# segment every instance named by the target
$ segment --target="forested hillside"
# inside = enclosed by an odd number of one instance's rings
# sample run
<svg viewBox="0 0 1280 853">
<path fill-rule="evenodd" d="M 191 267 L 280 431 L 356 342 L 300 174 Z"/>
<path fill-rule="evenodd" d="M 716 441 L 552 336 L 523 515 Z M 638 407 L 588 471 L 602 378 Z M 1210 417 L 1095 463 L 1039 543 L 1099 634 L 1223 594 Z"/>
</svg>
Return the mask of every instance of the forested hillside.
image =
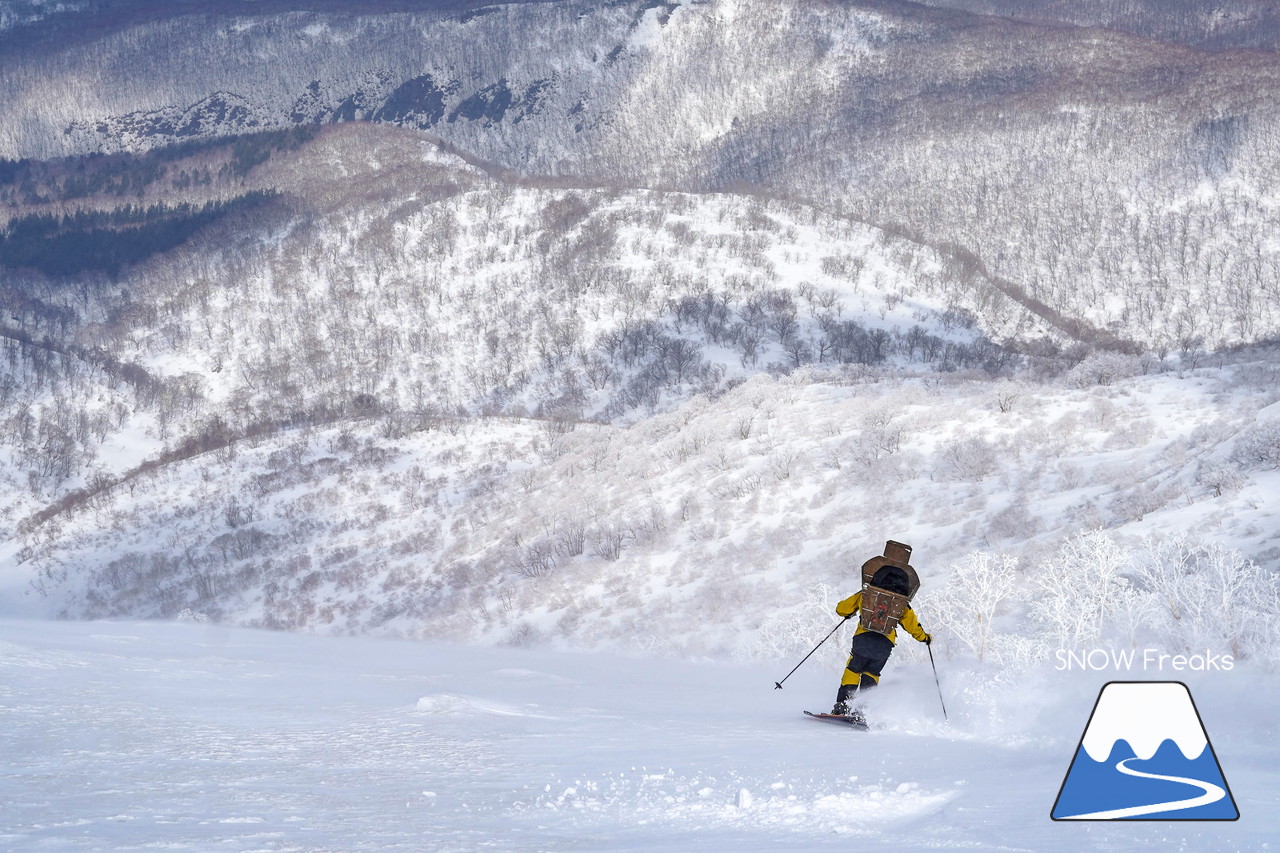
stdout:
<svg viewBox="0 0 1280 853">
<path fill-rule="evenodd" d="M 1097 341 L 1111 334 L 1160 351 L 1253 341 L 1275 333 L 1276 254 L 1266 237 L 1274 228 L 1277 147 L 1274 65 L 1268 53 L 1233 49 L 1209 53 L 1164 40 L 1159 20 L 1208 31 L 1198 15 L 1134 4 L 1109 16 L 1098 5 L 1079 7 L 1077 18 L 1158 21 L 1122 31 L 1054 24 L 1061 7 L 1010 3 L 982 11 L 1012 14 L 1012 18 L 902 3 L 791 4 L 748 2 L 665 4 L 527 4 L 411 12 L 394 4 L 364 12 L 338 4 L 304 12 L 285 4 L 264 4 L 240 18 L 241 7 L 121 5 L 87 36 L 57 41 L 61 17 L 15 31 L 25 37 L 5 59 L 1 97 L 13 118 L 0 132 L 0 153 L 12 159 L 95 151 L 141 150 L 187 140 L 291 126 L 362 120 L 428 130 L 464 150 L 515 172 L 600 186 L 711 191 L 753 189 L 898 231 L 936 247 L 950 247 L 1022 299 L 1079 323 Z M 536 39 L 510 39 L 515 31 L 540 33 Z"/>
<path fill-rule="evenodd" d="M 912 541 L 935 574 L 934 617 L 960 645 L 976 635 L 942 579 L 971 571 L 1007 584 L 999 616 L 1035 639 L 999 644 L 1021 661 L 1081 635 L 1062 619 L 1063 579 L 1114 552 L 1118 631 L 1155 619 L 1169 648 L 1204 640 L 1268 658 L 1278 556 L 1266 495 L 1275 475 L 1273 340 L 1279 330 L 1276 62 L 1226 28 L 1150 6 L 1016 4 L 722 2 L 680 3 L 374 4 L 24 4 L 2 22 L 0 160 L 0 527 L 5 584 L 35 611 L 75 616 L 199 614 L 254 625 L 529 643 L 628 644 L 684 653 L 780 654 L 799 647 L 863 553 L 890 537 Z M 1184 620 L 1162 603 L 1186 568 L 1237 574 L 1229 604 L 1258 618 L 1226 626 Z M 1039 590 L 1043 607 L 1012 603 Z"/>
</svg>

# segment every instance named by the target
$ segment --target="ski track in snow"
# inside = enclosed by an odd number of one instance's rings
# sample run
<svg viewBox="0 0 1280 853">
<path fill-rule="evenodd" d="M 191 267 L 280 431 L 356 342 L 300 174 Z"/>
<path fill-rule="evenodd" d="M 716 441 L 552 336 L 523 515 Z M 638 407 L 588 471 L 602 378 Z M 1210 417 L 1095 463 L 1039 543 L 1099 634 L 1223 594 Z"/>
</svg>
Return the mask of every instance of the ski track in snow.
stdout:
<svg viewBox="0 0 1280 853">
<path fill-rule="evenodd" d="M 1075 731 L 1010 739 L 983 733 L 982 726 L 937 722 L 931 674 L 903 662 L 881 689 L 899 705 L 871 733 L 812 725 L 799 711 L 829 701 L 836 678 L 821 667 L 801 671 L 778 693 L 773 668 L 624 658 L 616 656 L 276 634 L 193 624 L 0 622 L 0 850 L 95 851 L 140 849 L 267 851 L 397 850 L 466 851 L 826 850 L 849 843 L 911 849 L 1053 850 L 1147 849 L 1149 835 L 1120 826 L 1104 840 L 1088 834 L 1089 824 L 1054 823 L 1047 815 L 1070 758 Z M 1261 849 L 1280 827 L 1265 799 L 1275 794 L 1273 747 L 1232 746 L 1227 738 L 1223 752 L 1228 767 L 1246 751 L 1257 753 L 1256 771 L 1232 776 L 1243 818 L 1229 827 L 1178 826 L 1186 849 Z M 957 690 L 955 720 L 974 715 Z"/>
</svg>

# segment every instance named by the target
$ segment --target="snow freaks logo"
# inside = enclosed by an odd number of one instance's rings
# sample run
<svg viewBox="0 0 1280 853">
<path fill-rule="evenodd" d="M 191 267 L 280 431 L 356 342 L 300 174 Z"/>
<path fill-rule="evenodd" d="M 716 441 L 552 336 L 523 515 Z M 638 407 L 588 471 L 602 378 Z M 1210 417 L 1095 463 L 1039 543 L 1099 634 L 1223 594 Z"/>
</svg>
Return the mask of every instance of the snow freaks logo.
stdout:
<svg viewBox="0 0 1280 853">
<path fill-rule="evenodd" d="M 1240 816 L 1187 686 L 1180 682 L 1111 682 L 1103 686 L 1051 813 L 1053 820 L 1236 820 Z"/>
<path fill-rule="evenodd" d="M 1139 652 L 1133 649 L 1121 651 L 1097 648 L 1085 651 L 1056 650 L 1055 669 L 1059 671 L 1080 670 L 1097 671 L 1111 669 L 1118 671 L 1131 671 L 1136 667 L 1145 671 L 1231 671 L 1234 667 L 1234 660 L 1231 654 L 1218 654 L 1206 649 L 1205 654 L 1167 654 L 1155 649 L 1147 648 Z"/>
</svg>

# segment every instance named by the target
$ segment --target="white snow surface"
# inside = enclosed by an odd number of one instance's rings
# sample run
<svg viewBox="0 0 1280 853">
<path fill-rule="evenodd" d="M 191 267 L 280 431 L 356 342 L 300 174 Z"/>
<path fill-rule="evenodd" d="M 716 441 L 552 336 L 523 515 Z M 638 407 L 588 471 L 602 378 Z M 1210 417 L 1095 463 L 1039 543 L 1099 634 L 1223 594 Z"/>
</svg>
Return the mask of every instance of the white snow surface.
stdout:
<svg viewBox="0 0 1280 853">
<path fill-rule="evenodd" d="M 740 665 L 261 632 L 197 622 L 0 622 L 0 848 L 8 850 L 461 851 L 955 849 L 1012 850 L 1265 850 L 1278 833 L 1274 681 L 1244 669 L 1189 679 L 1242 815 L 1235 823 L 1054 823 L 1048 815 L 1101 682 L 1097 674 L 1044 673 L 988 690 L 986 702 L 973 701 L 974 673 L 941 672 L 952 722 L 943 722 L 930 670 L 910 660 L 893 661 L 869 712 L 877 728 L 866 733 L 806 719 L 801 708 L 826 710 L 837 680 L 827 668 L 803 668 L 779 691 L 772 688 L 784 665 Z"/>
<path fill-rule="evenodd" d="M 1109 684 L 1102 693 L 1082 741 L 1083 748 L 1096 761 L 1102 761 L 1110 756 L 1112 748 L 1117 741 L 1126 740 L 1140 760 L 1151 759 L 1165 740 L 1173 740 L 1187 759 L 1196 759 L 1201 755 L 1208 742 L 1186 687 L 1178 682 L 1143 683 L 1139 682 Z"/>
</svg>

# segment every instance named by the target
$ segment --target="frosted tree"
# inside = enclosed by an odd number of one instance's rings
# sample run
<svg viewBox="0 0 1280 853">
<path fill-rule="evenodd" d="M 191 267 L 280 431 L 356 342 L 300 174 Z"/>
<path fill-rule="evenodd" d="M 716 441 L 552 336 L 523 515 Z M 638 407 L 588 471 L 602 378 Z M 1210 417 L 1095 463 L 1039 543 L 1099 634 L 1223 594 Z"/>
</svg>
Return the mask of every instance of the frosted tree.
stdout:
<svg viewBox="0 0 1280 853">
<path fill-rule="evenodd" d="M 1008 607 L 1008 603 L 1017 598 L 1020 591 L 1020 581 L 1015 559 L 1010 556 L 985 553 L 973 553 L 952 570 L 943 589 L 929 599 L 935 621 L 969 649 L 981 662 L 991 653 L 998 658 L 1002 657 L 998 646 L 1002 640 L 995 627 L 995 621 Z"/>
<path fill-rule="evenodd" d="M 1045 639 L 1064 648 L 1078 648 L 1085 643 L 1098 640 L 1132 591 L 1130 582 L 1122 573 L 1128 566 L 1128 557 L 1105 532 L 1099 530 L 1080 534 L 1063 542 L 1056 553 L 1041 566 L 1035 581 L 1035 596 L 1032 606 L 1033 617 L 1046 633 Z"/>
<path fill-rule="evenodd" d="M 1151 599 L 1161 617 L 1159 625 L 1166 630 L 1170 647 L 1188 651 L 1227 647 L 1236 659 L 1256 653 L 1271 657 L 1276 651 L 1275 619 L 1280 607 L 1280 582 L 1274 572 L 1261 568 L 1238 550 L 1218 543 L 1193 543 L 1181 536 L 1147 540 L 1136 554 L 1135 580 Z"/>
</svg>

